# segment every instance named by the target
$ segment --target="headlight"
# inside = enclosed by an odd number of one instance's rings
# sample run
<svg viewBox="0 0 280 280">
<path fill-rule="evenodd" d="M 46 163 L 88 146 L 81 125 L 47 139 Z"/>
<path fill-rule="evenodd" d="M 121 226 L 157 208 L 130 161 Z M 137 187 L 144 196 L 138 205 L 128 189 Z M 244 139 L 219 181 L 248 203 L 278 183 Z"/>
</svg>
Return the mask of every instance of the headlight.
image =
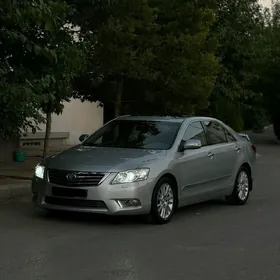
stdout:
<svg viewBox="0 0 280 280">
<path fill-rule="evenodd" d="M 144 169 L 128 170 L 127 171 L 119 172 L 115 177 L 112 182 L 112 184 L 120 184 L 129 183 L 146 180 L 148 177 L 149 173 L 149 169 L 147 168 Z"/>
<path fill-rule="evenodd" d="M 35 167 L 35 176 L 38 178 L 43 179 L 44 177 L 45 167 L 39 164 Z"/>
</svg>

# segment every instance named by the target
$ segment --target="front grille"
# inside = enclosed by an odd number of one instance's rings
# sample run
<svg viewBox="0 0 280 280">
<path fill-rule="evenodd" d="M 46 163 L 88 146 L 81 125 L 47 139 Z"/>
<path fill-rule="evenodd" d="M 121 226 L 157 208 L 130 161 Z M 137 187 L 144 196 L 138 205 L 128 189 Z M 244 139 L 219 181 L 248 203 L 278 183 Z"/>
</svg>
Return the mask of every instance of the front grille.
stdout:
<svg viewBox="0 0 280 280">
<path fill-rule="evenodd" d="M 90 200 L 74 199 L 62 198 L 46 196 L 45 199 L 45 203 L 53 205 L 64 206 L 80 208 L 86 208 L 103 209 L 107 209 L 107 207 L 104 201 L 94 200 Z"/>
<path fill-rule="evenodd" d="M 86 172 L 58 170 L 53 169 L 49 169 L 48 172 L 49 181 L 54 184 L 64 186 L 68 186 L 72 187 L 77 186 L 83 187 L 84 186 L 96 186 L 98 185 L 105 175 L 104 173 Z"/>
</svg>

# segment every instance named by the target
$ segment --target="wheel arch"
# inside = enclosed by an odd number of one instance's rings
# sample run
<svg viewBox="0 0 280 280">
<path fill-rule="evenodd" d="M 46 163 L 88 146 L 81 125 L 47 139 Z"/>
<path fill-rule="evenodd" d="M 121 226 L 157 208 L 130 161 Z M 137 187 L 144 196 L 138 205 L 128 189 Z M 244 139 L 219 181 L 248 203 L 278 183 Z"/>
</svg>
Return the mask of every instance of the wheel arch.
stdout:
<svg viewBox="0 0 280 280">
<path fill-rule="evenodd" d="M 249 173 L 250 179 L 252 182 L 252 169 L 249 163 L 248 162 L 244 162 L 241 166 L 240 168 L 242 168 L 242 167 L 247 169 Z M 253 185 L 251 181 L 250 187 L 250 191 L 252 191 L 253 187 Z"/>
<path fill-rule="evenodd" d="M 157 181 L 158 182 L 163 178 L 167 178 L 171 179 L 174 183 L 175 184 L 176 198 L 176 203 L 177 203 L 176 207 L 178 206 L 179 200 L 179 194 L 178 183 L 175 176 L 171 173 L 167 172 L 163 174 L 162 174 Z"/>
</svg>

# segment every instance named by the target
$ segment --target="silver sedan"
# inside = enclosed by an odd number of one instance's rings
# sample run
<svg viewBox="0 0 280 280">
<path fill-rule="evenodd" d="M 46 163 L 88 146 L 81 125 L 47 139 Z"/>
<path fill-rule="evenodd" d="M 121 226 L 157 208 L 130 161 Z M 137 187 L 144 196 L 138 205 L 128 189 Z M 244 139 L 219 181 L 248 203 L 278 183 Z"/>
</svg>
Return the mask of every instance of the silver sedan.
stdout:
<svg viewBox="0 0 280 280">
<path fill-rule="evenodd" d="M 191 117 L 185 118 L 171 117 L 123 116 L 109 122 L 91 135 L 84 135 L 80 136 L 81 144 L 45 159 L 37 165 L 32 183 L 32 190 L 36 205 L 49 211 L 70 211 L 96 213 L 115 215 L 146 215 L 151 221 L 161 224 L 169 222 L 177 208 L 224 196 L 231 204 L 242 205 L 246 203 L 253 188 L 254 170 L 254 165 L 256 158 L 256 148 L 251 142 L 247 135 L 239 134 L 219 120 L 207 117 Z"/>
</svg>

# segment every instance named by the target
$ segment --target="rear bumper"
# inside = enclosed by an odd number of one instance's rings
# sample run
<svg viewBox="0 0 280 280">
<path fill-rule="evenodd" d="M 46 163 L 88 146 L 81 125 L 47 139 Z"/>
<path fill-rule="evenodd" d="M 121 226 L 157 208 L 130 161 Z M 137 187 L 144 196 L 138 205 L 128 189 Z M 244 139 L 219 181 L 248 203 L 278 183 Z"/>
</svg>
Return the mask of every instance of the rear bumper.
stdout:
<svg viewBox="0 0 280 280">
<path fill-rule="evenodd" d="M 135 183 L 127 184 L 111 185 L 109 184 L 114 176 L 114 174 L 110 174 L 107 179 L 98 186 L 82 187 L 65 187 L 52 184 L 46 180 L 39 179 L 34 177 L 32 181 L 32 191 L 36 196 L 35 202 L 38 207 L 45 209 L 80 212 L 93 213 L 101 213 L 109 215 L 140 215 L 149 213 L 151 206 L 151 199 L 154 186 L 154 181 L 150 179 L 145 181 Z M 85 190 L 87 194 L 86 197 L 75 197 L 61 196 L 54 195 L 53 190 L 54 187 L 67 193 L 68 190 Z"/>
</svg>

